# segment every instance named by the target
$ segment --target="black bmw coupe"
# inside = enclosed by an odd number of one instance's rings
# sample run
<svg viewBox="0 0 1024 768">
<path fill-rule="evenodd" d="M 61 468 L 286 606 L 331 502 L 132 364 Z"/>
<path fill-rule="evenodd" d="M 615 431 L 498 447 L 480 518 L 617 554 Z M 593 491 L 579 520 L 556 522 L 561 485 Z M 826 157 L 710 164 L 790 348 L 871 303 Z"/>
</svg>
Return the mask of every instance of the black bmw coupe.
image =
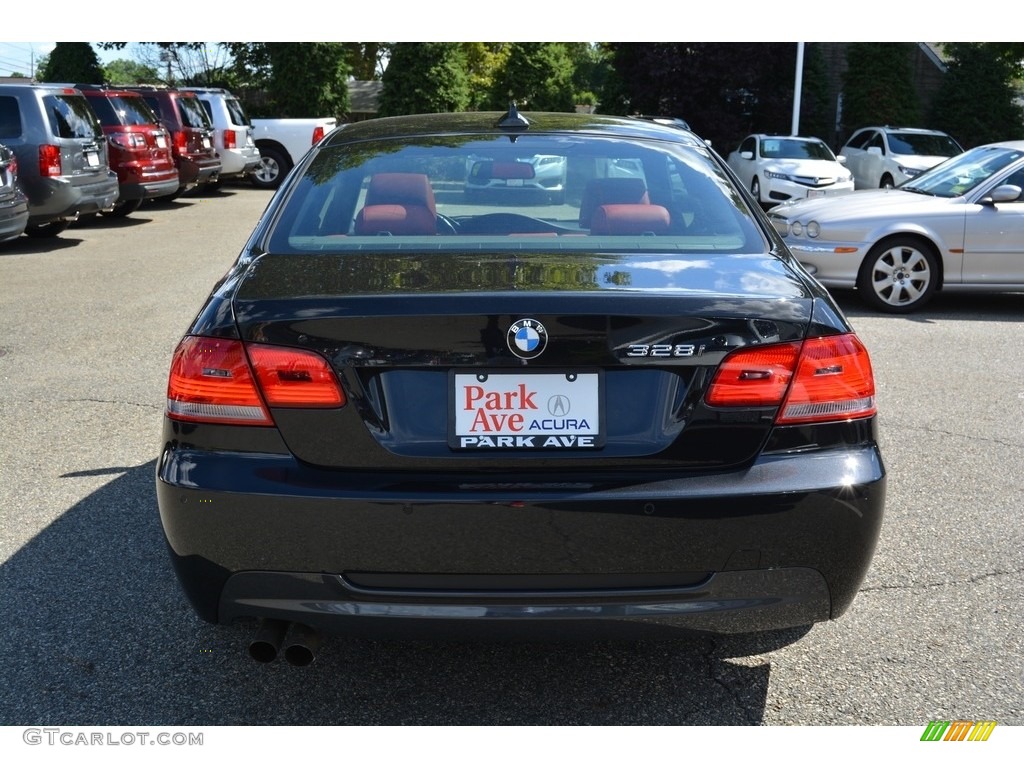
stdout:
<svg viewBox="0 0 1024 768">
<path fill-rule="evenodd" d="M 666 623 L 704 632 L 747 632 L 804 626 L 838 617 L 850 606 L 870 564 L 884 511 L 885 471 L 876 438 L 875 386 L 868 353 L 828 293 L 804 271 L 720 157 L 691 132 L 645 120 L 593 115 L 521 113 L 436 114 L 372 120 L 340 127 L 311 150 L 276 193 L 240 255 L 202 307 L 171 360 L 157 487 L 161 518 L 178 576 L 197 613 L 208 622 L 260 621 L 250 652 L 256 659 L 309 663 L 322 634 L 475 623 L 602 622 Z M 537 168 L 554 162 L 561 172 L 539 177 Z"/>
</svg>

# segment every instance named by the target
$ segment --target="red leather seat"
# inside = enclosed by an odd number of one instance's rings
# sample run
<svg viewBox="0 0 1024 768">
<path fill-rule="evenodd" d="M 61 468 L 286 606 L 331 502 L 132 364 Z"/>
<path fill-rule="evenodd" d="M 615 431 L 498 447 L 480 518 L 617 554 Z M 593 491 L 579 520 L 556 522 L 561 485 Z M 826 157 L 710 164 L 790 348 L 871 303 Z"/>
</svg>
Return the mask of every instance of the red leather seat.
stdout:
<svg viewBox="0 0 1024 768">
<path fill-rule="evenodd" d="M 637 178 L 602 178 L 589 181 L 585 187 L 581 199 L 579 214 L 579 224 L 582 229 L 590 228 L 593 215 L 598 207 L 607 204 L 649 204 L 649 199 L 644 180 Z"/>
<path fill-rule="evenodd" d="M 666 234 L 670 228 L 671 221 L 669 211 L 663 206 L 647 204 L 613 204 L 599 206 L 593 214 L 590 229 L 592 235 L 627 235 Z"/>
<path fill-rule="evenodd" d="M 372 176 L 367 192 L 365 206 L 356 217 L 354 229 L 356 235 L 375 235 L 380 234 L 403 235 L 424 235 L 437 233 L 435 198 L 428 178 L 425 174 L 405 173 L 382 173 Z"/>
</svg>

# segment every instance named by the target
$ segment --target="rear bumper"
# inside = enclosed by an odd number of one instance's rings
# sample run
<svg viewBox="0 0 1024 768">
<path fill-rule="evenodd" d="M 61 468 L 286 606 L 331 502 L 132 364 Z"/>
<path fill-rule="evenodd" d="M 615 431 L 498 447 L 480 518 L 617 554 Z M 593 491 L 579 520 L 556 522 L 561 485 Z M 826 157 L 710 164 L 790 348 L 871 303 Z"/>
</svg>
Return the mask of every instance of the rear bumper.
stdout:
<svg viewBox="0 0 1024 768">
<path fill-rule="evenodd" d="M 143 169 L 126 169 L 120 175 L 120 200 L 143 200 L 166 196 L 175 193 L 179 187 L 179 177 L 177 169 L 173 167 L 169 171 L 163 170 L 150 172 Z"/>
<path fill-rule="evenodd" d="M 198 159 L 181 156 L 176 159 L 179 175 L 179 188 L 185 189 L 200 184 L 206 183 L 215 180 L 218 176 L 222 167 L 219 159 L 196 158 Z"/>
<path fill-rule="evenodd" d="M 85 183 L 64 178 L 49 179 L 37 185 L 36 193 L 30 197 L 29 214 L 29 223 L 37 225 L 60 219 L 73 218 L 79 215 L 111 210 L 120 194 L 116 174 L 109 173 L 96 180 Z"/>
<path fill-rule="evenodd" d="M 0 202 L 0 242 L 16 238 L 24 232 L 29 218 L 27 200 L 20 194 Z"/>
<path fill-rule="evenodd" d="M 828 586 L 819 571 L 802 567 L 714 573 L 695 585 L 657 589 L 557 590 L 532 591 L 464 590 L 427 591 L 362 588 L 341 575 L 250 571 L 231 576 L 222 592 L 219 607 L 220 621 L 257 617 L 295 621 L 328 632 L 349 634 L 422 632 L 421 623 L 436 626 L 438 631 L 470 622 L 510 623 L 547 621 L 574 622 L 624 621 L 655 624 L 699 631 L 726 633 L 743 633 L 805 626 L 829 619 L 831 608 Z"/>
<path fill-rule="evenodd" d="M 220 150 L 220 159 L 222 166 L 219 176 L 224 178 L 244 176 L 255 170 L 261 160 L 258 150 L 255 146 L 237 149 Z"/>
<path fill-rule="evenodd" d="M 802 625 L 839 616 L 850 605 L 869 567 L 881 525 L 886 473 L 875 445 L 765 456 L 747 470 L 597 485 L 552 481 L 550 489 L 495 482 L 485 491 L 455 479 L 321 470 L 301 465 L 288 455 L 203 451 L 168 442 L 157 465 L 157 492 L 163 526 L 180 582 L 199 615 L 210 622 L 228 622 L 243 616 L 282 618 L 329 631 L 343 630 L 354 622 L 423 619 L 632 619 L 666 622 L 709 631 L 755 631 Z"/>
</svg>

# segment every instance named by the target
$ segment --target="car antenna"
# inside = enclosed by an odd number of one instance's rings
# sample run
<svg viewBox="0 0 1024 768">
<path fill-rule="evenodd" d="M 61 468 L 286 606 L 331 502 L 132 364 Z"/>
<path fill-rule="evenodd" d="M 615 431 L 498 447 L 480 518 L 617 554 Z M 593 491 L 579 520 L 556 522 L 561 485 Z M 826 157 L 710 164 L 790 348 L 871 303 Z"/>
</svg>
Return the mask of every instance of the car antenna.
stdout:
<svg viewBox="0 0 1024 768">
<path fill-rule="evenodd" d="M 526 131 L 530 125 L 530 121 L 524 116 L 520 114 L 514 101 L 511 102 L 508 111 L 498 120 L 498 127 L 510 133 L 510 141 L 514 143 L 519 134 Z"/>
</svg>

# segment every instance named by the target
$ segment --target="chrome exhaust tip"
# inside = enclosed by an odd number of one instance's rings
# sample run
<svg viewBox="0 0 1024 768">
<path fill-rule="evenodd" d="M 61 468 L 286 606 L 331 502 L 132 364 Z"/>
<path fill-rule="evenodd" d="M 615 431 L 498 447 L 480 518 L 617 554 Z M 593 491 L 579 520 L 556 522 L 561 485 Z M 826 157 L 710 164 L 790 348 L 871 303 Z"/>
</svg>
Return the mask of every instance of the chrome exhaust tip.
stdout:
<svg viewBox="0 0 1024 768">
<path fill-rule="evenodd" d="M 251 658 L 260 663 L 268 663 L 275 660 L 289 628 L 289 624 L 285 621 L 274 619 L 262 619 L 248 649 Z"/>
<path fill-rule="evenodd" d="M 291 625 L 287 634 L 284 653 L 285 659 L 294 666 L 307 666 L 315 660 L 317 652 L 322 642 L 322 636 L 317 630 L 298 623 Z"/>
</svg>

